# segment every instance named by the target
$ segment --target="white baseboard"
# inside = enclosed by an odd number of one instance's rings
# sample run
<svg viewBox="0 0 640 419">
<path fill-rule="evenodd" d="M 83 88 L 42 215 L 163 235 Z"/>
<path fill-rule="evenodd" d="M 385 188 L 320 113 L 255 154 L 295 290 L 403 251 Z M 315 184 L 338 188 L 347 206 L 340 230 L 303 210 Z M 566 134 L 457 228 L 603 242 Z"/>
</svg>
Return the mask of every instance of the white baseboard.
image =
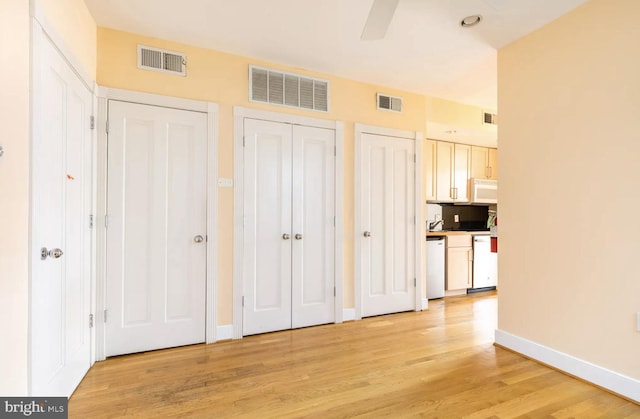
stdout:
<svg viewBox="0 0 640 419">
<path fill-rule="evenodd" d="M 216 327 L 216 341 L 232 339 L 233 337 L 233 325 L 222 325 Z"/>
<path fill-rule="evenodd" d="M 343 321 L 351 321 L 355 320 L 355 308 L 351 308 L 347 309 L 343 309 Z"/>
<path fill-rule="evenodd" d="M 428 308 L 428 299 L 424 298 L 423 300 L 422 298 L 421 310 L 424 310 Z"/>
<path fill-rule="evenodd" d="M 496 328 L 495 335 L 495 343 L 538 361 L 558 369 L 569 374 L 592 383 L 606 389 L 640 403 L 640 381 L 599 366 L 537 343 L 511 334 Z"/>
</svg>

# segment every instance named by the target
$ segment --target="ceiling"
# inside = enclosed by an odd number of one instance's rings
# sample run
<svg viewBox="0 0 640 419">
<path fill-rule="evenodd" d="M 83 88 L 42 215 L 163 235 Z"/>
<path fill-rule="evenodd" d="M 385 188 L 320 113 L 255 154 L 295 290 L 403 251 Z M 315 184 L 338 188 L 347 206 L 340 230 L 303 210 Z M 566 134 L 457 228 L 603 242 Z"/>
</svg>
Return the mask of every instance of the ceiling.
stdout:
<svg viewBox="0 0 640 419">
<path fill-rule="evenodd" d="M 84 0 L 98 25 L 236 54 L 305 69 L 478 106 L 493 110 L 497 110 L 497 49 L 559 17 L 588 0 L 400 0 L 384 40 L 364 41 L 359 38 L 374 0 Z M 478 13 L 484 18 L 479 25 L 469 28 L 460 27 L 461 18 Z"/>
</svg>

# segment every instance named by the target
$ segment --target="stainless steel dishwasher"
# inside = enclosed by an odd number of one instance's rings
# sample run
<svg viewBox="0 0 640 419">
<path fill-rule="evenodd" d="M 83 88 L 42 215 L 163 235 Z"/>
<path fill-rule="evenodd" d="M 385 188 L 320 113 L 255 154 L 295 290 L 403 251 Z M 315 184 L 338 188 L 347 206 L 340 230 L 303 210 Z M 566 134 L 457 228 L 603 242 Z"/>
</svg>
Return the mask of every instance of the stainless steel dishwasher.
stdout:
<svg viewBox="0 0 640 419">
<path fill-rule="evenodd" d="M 443 298 L 445 294 L 445 236 L 428 236 L 427 239 L 426 271 L 427 275 L 426 280 L 426 295 L 427 299 Z"/>
</svg>

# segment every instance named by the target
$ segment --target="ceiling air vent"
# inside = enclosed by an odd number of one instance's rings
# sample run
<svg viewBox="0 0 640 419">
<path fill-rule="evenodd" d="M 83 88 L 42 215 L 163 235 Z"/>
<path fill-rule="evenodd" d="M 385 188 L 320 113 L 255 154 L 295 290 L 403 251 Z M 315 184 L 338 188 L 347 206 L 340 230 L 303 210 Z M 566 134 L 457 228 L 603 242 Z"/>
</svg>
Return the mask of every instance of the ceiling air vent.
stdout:
<svg viewBox="0 0 640 419">
<path fill-rule="evenodd" d="M 497 125 L 497 114 L 488 112 L 484 111 L 486 112 L 483 112 L 483 122 L 484 124 Z"/>
<path fill-rule="evenodd" d="M 328 110 L 328 104 L 329 82 L 325 80 L 298 75 L 250 65 L 250 101 L 261 102 L 291 107 L 327 112 Z"/>
<path fill-rule="evenodd" d="M 393 111 L 398 112 L 402 112 L 403 101 L 402 98 L 389 96 L 384 94 L 378 93 L 377 96 L 377 108 L 379 109 Z"/>
<path fill-rule="evenodd" d="M 186 55 L 182 53 L 144 46 L 138 44 L 138 68 L 184 76 L 186 76 Z"/>
</svg>

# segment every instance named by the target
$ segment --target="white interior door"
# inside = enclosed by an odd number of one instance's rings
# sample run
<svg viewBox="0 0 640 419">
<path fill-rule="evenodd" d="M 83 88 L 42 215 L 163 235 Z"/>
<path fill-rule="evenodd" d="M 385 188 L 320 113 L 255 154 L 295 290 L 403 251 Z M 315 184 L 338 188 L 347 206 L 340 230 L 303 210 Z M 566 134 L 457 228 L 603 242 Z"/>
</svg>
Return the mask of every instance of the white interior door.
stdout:
<svg viewBox="0 0 640 419">
<path fill-rule="evenodd" d="M 361 171 L 360 175 L 361 195 L 361 217 L 363 230 L 356 239 L 361 240 L 361 266 L 362 316 L 371 316 L 415 309 L 415 249 L 414 245 L 415 219 L 414 185 L 415 179 L 414 146 L 415 142 L 411 140 L 363 133 L 361 144 Z"/>
<path fill-rule="evenodd" d="M 335 284 L 334 263 L 335 235 L 334 217 L 335 161 L 334 154 L 335 130 L 293 125 L 293 203 L 292 226 L 293 237 L 292 248 L 292 327 L 296 328 L 333 322 L 335 318 L 335 305 L 334 288 Z"/>
<path fill-rule="evenodd" d="M 206 253 L 207 118 L 203 113 L 109 100 L 108 111 L 109 129 L 108 138 L 107 239 L 106 356 L 198 343 L 205 341 Z"/>
<path fill-rule="evenodd" d="M 245 119 L 244 124 L 245 147 L 244 152 L 244 197 L 245 219 L 244 231 L 243 334 L 247 335 L 291 328 L 291 248 L 292 230 L 291 222 L 292 200 L 292 125 L 252 119 Z"/>
<path fill-rule="evenodd" d="M 90 366 L 91 358 L 90 326 L 91 246 L 90 216 L 92 197 L 92 141 L 89 121 L 92 107 L 92 95 L 45 36 L 36 29 L 34 39 L 35 59 L 34 63 L 33 96 L 34 129 L 33 134 L 32 181 L 33 204 L 31 226 L 32 240 L 31 307 L 31 394 L 43 396 L 70 396 Z"/>
<path fill-rule="evenodd" d="M 335 162 L 334 155 L 335 131 L 246 118 L 244 122 L 244 227 L 243 334 L 247 335 L 333 322 L 335 317 L 334 278 L 334 255 L 335 237 L 334 220 Z"/>
</svg>

